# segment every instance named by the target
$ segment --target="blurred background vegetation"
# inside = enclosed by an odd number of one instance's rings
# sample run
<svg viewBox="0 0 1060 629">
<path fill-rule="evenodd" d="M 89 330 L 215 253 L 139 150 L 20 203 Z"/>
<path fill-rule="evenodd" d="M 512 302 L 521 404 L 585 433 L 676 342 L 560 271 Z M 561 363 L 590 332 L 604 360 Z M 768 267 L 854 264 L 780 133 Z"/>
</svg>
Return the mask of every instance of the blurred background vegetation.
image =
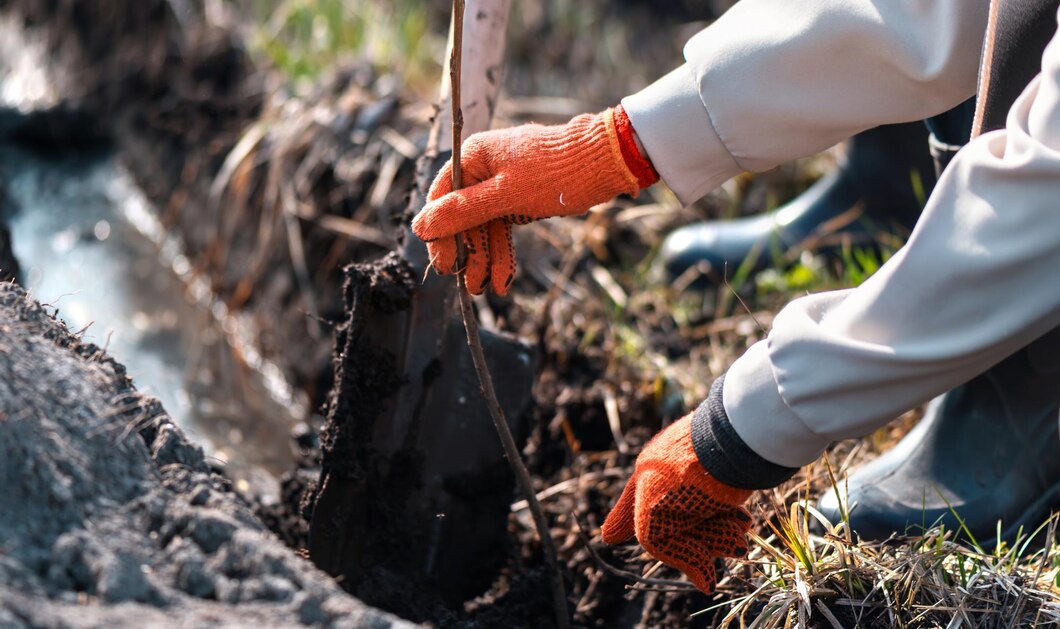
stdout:
<svg viewBox="0 0 1060 629">
<path fill-rule="evenodd" d="M 436 82 L 446 43 L 446 29 L 450 8 L 447 3 L 411 0 L 237 0 L 252 21 L 250 42 L 255 52 L 293 81 L 312 81 L 338 65 L 351 61 L 365 59 L 381 70 L 398 72 L 412 85 L 422 89 Z"/>
<path fill-rule="evenodd" d="M 546 0 L 514 3 L 509 27 L 507 89 L 514 96 L 561 97 L 583 102 L 592 109 L 608 105 L 647 84 L 681 62 L 681 49 L 686 38 L 718 16 L 732 0 L 674 0 L 663 3 L 646 0 Z M 397 73 L 408 88 L 426 97 L 434 96 L 444 52 L 451 6 L 447 1 L 387 0 L 230 0 L 252 21 L 250 41 L 256 54 L 294 81 L 311 81 L 342 63 L 356 60 L 370 62 L 378 71 Z"/>
</svg>

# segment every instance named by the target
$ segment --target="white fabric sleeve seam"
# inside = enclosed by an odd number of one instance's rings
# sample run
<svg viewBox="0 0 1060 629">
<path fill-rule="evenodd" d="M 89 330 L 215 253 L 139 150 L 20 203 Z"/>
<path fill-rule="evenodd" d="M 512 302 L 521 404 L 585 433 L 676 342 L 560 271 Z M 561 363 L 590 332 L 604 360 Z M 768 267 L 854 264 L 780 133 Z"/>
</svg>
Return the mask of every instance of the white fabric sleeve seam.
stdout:
<svg viewBox="0 0 1060 629">
<path fill-rule="evenodd" d="M 751 346 L 729 369 L 723 389 L 723 403 L 734 430 L 753 451 L 770 462 L 789 467 L 801 467 L 815 460 L 833 439 L 809 428 L 806 421 L 792 410 L 788 400 L 782 395 L 770 354 L 770 343 L 767 338 Z"/>
<path fill-rule="evenodd" d="M 743 172 L 726 145 L 718 137 L 713 120 L 706 110 L 704 101 L 697 87 L 697 81 L 688 64 L 683 64 L 644 89 L 622 99 L 622 103 L 650 159 L 666 185 L 670 187 L 682 204 L 688 205 L 732 177 Z"/>
<path fill-rule="evenodd" d="M 774 366 L 772 358 L 773 344 L 771 335 L 766 337 L 767 355 L 770 372 L 777 386 L 778 397 L 784 406 L 799 423 L 810 433 L 830 442 L 835 440 L 830 437 L 821 434 L 812 428 L 790 404 L 787 399 L 781 378 Z"/>
<path fill-rule="evenodd" d="M 721 133 L 714 119 L 711 109 L 707 105 L 703 97 L 703 85 L 698 85 L 698 93 L 700 101 L 703 106 L 712 129 L 723 149 L 734 165 L 742 172 L 749 172 L 753 169 L 746 168 L 734 154 L 730 148 L 728 143 Z"/>
</svg>

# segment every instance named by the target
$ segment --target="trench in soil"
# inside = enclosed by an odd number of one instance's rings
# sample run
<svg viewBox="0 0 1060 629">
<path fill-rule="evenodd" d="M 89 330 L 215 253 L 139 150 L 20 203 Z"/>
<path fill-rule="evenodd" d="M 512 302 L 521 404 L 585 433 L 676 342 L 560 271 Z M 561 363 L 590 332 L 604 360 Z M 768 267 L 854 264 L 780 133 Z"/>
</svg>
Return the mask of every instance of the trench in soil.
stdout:
<svg viewBox="0 0 1060 629">
<path fill-rule="evenodd" d="M 156 219 L 157 215 L 106 141 L 87 132 L 84 139 L 65 136 L 80 123 L 90 127 L 93 122 L 79 120 L 77 111 L 64 116 L 60 85 L 66 80 L 50 62 L 43 38 L 26 36 L 16 19 L 0 18 L 0 193 L 0 217 L 10 225 L 13 252 L 21 267 L 23 284 L 34 298 L 53 307 L 72 330 L 83 330 L 83 338 L 104 348 L 127 367 L 138 389 L 159 399 L 175 423 L 204 448 L 208 457 L 223 466 L 237 488 L 260 496 L 266 504 L 279 496 L 277 478 L 293 466 L 294 456 L 288 444 L 292 427 L 306 414 L 304 396 L 293 391 L 276 367 L 257 354 L 249 326 L 227 310 L 183 254 L 183 244 Z M 45 127 L 45 142 L 18 141 L 20 127 Z M 27 120 L 56 110 L 57 130 Z"/>
<path fill-rule="evenodd" d="M 35 153 L 13 145 L 0 145 L 0 164 L 15 255 L 22 267 L 24 286 L 41 302 L 53 306 L 72 330 L 84 330 L 84 338 L 103 347 L 128 367 L 139 389 L 160 399 L 174 421 L 212 457 L 223 464 L 238 488 L 267 496 L 276 496 L 276 478 L 293 465 L 293 455 L 287 444 L 302 405 L 274 370 L 260 360 L 250 343 L 245 342 L 243 324 L 217 301 L 191 268 L 175 239 L 167 238 L 137 187 L 107 148 L 60 155 Z"/>
</svg>

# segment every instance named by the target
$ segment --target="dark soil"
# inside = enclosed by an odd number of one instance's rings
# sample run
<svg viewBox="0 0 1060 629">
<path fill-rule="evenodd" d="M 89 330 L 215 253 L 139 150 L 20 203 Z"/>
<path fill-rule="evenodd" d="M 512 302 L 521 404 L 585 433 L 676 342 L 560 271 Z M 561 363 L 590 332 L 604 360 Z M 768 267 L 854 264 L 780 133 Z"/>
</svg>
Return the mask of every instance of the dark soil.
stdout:
<svg viewBox="0 0 1060 629">
<path fill-rule="evenodd" d="M 0 285 L 0 503 L 0 627 L 194 626 L 255 626 L 386 627 L 404 625 L 343 593 L 332 580 L 273 538 L 222 476 L 211 471 L 200 448 L 188 442 L 157 401 L 136 391 L 122 366 L 95 345 L 83 343 L 16 285 Z"/>
<path fill-rule="evenodd" d="M 447 308 L 435 309 L 433 320 L 422 302 L 430 297 L 431 286 L 418 287 L 406 261 L 392 253 L 377 262 L 348 266 L 345 296 L 349 315 L 336 334 L 335 379 L 324 429 L 319 488 L 312 485 L 300 503 L 312 504 L 309 555 L 359 598 L 413 619 L 440 621 L 454 615 L 466 600 L 485 590 L 496 575 L 511 544 L 506 524 L 514 481 L 482 404 L 460 326 Z M 530 353 L 523 345 L 486 333 L 484 343 L 490 367 L 524 386 L 502 385 L 498 393 L 516 426 L 529 399 Z M 421 333 L 423 327 L 440 329 L 442 337 L 416 348 L 405 337 Z"/>
<path fill-rule="evenodd" d="M 0 282 L 17 281 L 21 278 L 21 269 L 19 264 L 13 253 L 10 230 L 7 226 L 0 222 Z"/>
</svg>

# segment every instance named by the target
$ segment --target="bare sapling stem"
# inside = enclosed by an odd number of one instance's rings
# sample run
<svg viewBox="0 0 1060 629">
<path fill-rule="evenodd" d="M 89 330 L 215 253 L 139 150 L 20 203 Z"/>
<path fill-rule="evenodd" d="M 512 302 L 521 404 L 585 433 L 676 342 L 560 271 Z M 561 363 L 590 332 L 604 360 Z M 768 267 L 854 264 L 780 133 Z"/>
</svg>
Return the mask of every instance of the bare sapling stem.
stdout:
<svg viewBox="0 0 1060 629">
<path fill-rule="evenodd" d="M 461 149 L 463 125 L 463 115 L 461 107 L 461 66 L 463 43 L 464 0 L 453 0 L 453 45 L 450 59 L 449 70 L 451 89 L 452 147 L 452 187 L 454 191 L 462 189 L 462 172 Z M 462 279 L 462 273 L 457 275 Z"/>
<path fill-rule="evenodd" d="M 467 289 L 463 270 L 457 274 L 459 304 L 469 346 L 482 393 L 505 451 L 506 457 L 527 500 L 549 570 L 557 625 L 562 629 L 570 628 L 565 588 L 550 530 L 541 505 L 536 496 L 531 479 L 497 397 L 486 361 L 470 294 Z M 462 189 L 461 147 L 463 124 L 461 105 L 461 63 L 463 43 L 464 0 L 453 0 L 453 45 L 450 60 L 450 71 L 452 115 L 452 190 Z M 465 269 L 463 241 L 458 235 L 459 269 Z"/>
</svg>

